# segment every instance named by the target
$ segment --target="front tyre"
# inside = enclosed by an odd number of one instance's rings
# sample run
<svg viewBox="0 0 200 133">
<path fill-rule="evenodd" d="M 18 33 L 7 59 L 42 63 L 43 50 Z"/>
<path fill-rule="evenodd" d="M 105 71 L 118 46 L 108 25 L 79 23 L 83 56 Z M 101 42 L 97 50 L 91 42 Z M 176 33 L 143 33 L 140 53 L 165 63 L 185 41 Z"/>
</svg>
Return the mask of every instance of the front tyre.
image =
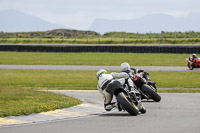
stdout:
<svg viewBox="0 0 200 133">
<path fill-rule="evenodd" d="M 142 114 L 146 113 L 146 110 L 143 105 L 141 109 L 140 110 L 140 111 Z"/>
<path fill-rule="evenodd" d="M 125 96 L 123 92 L 120 92 L 116 97 L 117 100 L 120 105 L 131 115 L 136 116 L 139 112 L 139 111 L 135 104 L 130 102 Z"/>
<path fill-rule="evenodd" d="M 193 66 L 189 63 L 188 64 L 188 68 L 191 70 L 193 70 Z"/>
<path fill-rule="evenodd" d="M 142 91 L 148 96 L 154 100 L 155 102 L 159 102 L 161 99 L 160 95 L 152 89 L 149 85 L 145 84 L 142 86 Z"/>
</svg>

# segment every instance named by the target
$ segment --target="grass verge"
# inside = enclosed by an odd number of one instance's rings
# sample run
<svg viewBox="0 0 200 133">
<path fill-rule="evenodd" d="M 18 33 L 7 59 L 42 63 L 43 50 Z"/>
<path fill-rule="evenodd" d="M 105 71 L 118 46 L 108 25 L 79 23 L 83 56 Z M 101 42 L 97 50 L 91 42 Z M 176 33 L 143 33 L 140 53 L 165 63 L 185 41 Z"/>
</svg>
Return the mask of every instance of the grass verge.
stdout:
<svg viewBox="0 0 200 133">
<path fill-rule="evenodd" d="M 41 92 L 33 89 L 29 89 L 23 88 L 25 89 L 20 88 L 8 87 L 0 87 L 0 117 L 12 116 L 25 115 L 53 110 L 58 109 L 64 108 L 76 105 L 81 103 L 82 102 L 78 100 L 67 96 L 56 94 L 44 92 Z"/>
<path fill-rule="evenodd" d="M 174 88 L 176 89 L 159 89 L 158 92 L 161 93 L 200 93 L 200 88 L 191 89 L 193 88 L 182 89 L 180 88 L 181 89 Z"/>
<path fill-rule="evenodd" d="M 96 89 L 97 82 L 96 75 L 96 71 L 80 71 L 52 70 L 12 70 L 0 69 L 0 86 L 15 87 L 47 87 L 47 89 L 51 88 L 56 89 L 54 88 L 63 89 L 75 89 L 88 90 L 92 90 Z M 151 79 L 157 83 L 158 88 L 200 88 L 200 83 L 199 85 L 200 77 L 200 71 L 185 71 L 181 72 L 171 71 L 149 71 Z"/>
<path fill-rule="evenodd" d="M 187 62 L 184 59 L 189 57 L 189 54 L 148 54 L 150 53 L 145 54 L 139 53 L 51 53 L 29 52 L 0 52 L 0 64 L 10 64 L 37 65 L 104 65 L 108 66 L 115 65 L 121 65 L 121 63 L 126 62 L 130 63 L 130 65 L 137 66 L 187 66 Z"/>
</svg>

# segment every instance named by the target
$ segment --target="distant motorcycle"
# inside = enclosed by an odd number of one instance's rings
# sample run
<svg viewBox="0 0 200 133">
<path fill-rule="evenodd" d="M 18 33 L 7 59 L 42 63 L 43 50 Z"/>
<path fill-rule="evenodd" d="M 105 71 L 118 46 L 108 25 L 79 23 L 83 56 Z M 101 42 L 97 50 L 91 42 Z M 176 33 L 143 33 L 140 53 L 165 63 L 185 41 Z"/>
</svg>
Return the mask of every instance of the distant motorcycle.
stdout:
<svg viewBox="0 0 200 133">
<path fill-rule="evenodd" d="M 200 68 L 200 58 L 196 58 L 192 60 L 194 60 L 193 66 L 192 63 L 188 58 L 186 58 L 186 62 L 189 64 L 187 65 L 190 70 L 193 70 L 193 68 Z"/>
<path fill-rule="evenodd" d="M 143 79 L 144 72 L 139 72 L 141 73 L 137 73 L 135 76 L 131 75 L 130 76 L 133 81 L 140 92 L 141 94 L 141 98 L 144 99 L 152 99 L 156 102 L 160 102 L 161 98 L 159 94 L 157 92 L 156 84 L 151 81 L 147 81 L 144 77 Z"/>
<path fill-rule="evenodd" d="M 106 89 L 107 92 L 115 96 L 118 103 L 121 109 L 123 109 L 123 110 L 128 112 L 131 116 L 132 115 L 136 116 L 139 112 L 144 113 L 146 112 L 146 110 L 139 100 L 138 101 L 136 94 L 135 96 L 136 92 L 134 90 L 130 91 L 126 90 L 121 84 L 119 81 L 115 80 L 108 84 L 107 88 Z"/>
</svg>

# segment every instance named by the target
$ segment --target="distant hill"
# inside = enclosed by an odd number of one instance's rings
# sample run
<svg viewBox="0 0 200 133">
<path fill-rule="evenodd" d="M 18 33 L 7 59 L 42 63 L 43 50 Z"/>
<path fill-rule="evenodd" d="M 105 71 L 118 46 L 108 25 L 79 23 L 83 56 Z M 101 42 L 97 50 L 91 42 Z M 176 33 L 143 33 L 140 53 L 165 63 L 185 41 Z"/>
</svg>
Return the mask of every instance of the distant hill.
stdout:
<svg viewBox="0 0 200 133">
<path fill-rule="evenodd" d="M 179 31 L 183 31 L 181 32 L 188 31 L 200 31 L 200 14 L 194 13 L 192 13 L 185 17 L 181 18 L 177 18 L 169 15 L 159 14 L 148 15 L 140 18 L 139 19 L 127 20 L 111 20 L 101 19 L 97 19 L 93 22 L 89 28 L 89 30 L 91 30 L 102 33 L 115 31 L 120 32 L 141 32 L 139 33 L 154 32 L 159 33 L 162 31 L 172 31 L 170 32 Z"/>
<path fill-rule="evenodd" d="M 77 37 L 81 36 L 94 35 L 92 36 L 96 35 L 100 35 L 99 34 L 93 31 L 88 31 L 78 30 L 64 29 L 55 29 L 53 30 L 47 31 L 43 34 L 46 35 L 59 36 L 72 37 L 78 36 Z"/>
<path fill-rule="evenodd" d="M 6 11 L 0 11 L 0 31 L 9 32 L 19 32 L 36 31 L 44 31 L 53 29 L 64 28 L 68 28 L 66 27 L 61 25 L 53 24 L 47 21 L 45 21 L 39 18 L 29 15 L 23 13 L 15 10 L 8 10 Z"/>
<path fill-rule="evenodd" d="M 17 37 L 28 37 L 26 36 L 33 37 L 49 37 L 51 36 L 56 37 L 54 36 L 63 37 L 83 37 L 88 35 L 91 36 L 100 35 L 97 32 L 91 31 L 76 30 L 70 29 L 55 29 L 51 30 L 45 31 L 40 31 L 24 32 L 17 32 L 17 33 L 21 34 Z M 7 37 L 16 37 L 16 32 L 10 32 L 6 32 Z M 0 37 L 1 35 L 5 36 L 6 35 L 2 32 L 0 32 Z"/>
</svg>

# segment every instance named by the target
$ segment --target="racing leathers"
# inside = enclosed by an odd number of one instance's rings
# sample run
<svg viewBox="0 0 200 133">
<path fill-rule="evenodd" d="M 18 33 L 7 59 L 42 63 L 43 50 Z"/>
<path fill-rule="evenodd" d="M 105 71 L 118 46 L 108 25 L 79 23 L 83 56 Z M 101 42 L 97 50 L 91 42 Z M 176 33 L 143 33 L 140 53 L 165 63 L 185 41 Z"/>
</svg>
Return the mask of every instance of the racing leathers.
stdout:
<svg viewBox="0 0 200 133">
<path fill-rule="evenodd" d="M 194 65 L 196 61 L 198 58 L 196 55 L 197 54 L 193 54 L 189 56 L 189 59 L 191 66 L 195 67 L 194 66 L 196 65 Z"/>
<path fill-rule="evenodd" d="M 98 82 L 97 87 L 99 91 L 102 95 L 104 100 L 104 107 L 106 111 L 110 111 L 111 110 L 115 107 L 117 107 L 119 110 L 117 103 L 111 103 L 113 96 L 114 95 L 112 95 L 106 91 L 106 89 L 109 83 L 110 83 L 115 80 L 119 81 L 122 85 L 124 85 L 127 78 L 128 80 L 129 76 L 127 73 L 123 72 L 120 73 L 117 73 L 103 74 L 100 76 Z"/>
</svg>

